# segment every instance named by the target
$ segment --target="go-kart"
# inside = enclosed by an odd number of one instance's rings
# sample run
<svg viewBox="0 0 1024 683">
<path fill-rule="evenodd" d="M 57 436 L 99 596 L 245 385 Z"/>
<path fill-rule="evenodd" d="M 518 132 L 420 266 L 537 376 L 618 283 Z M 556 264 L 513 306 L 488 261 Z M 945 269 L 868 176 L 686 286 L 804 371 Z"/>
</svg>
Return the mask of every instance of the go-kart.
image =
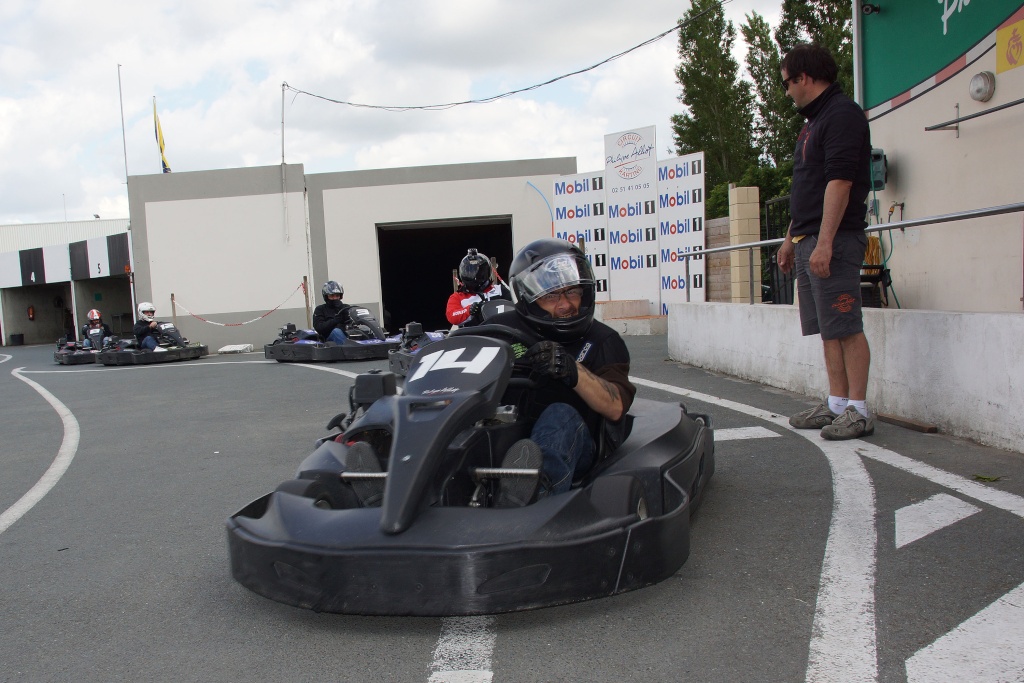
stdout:
<svg viewBox="0 0 1024 683">
<path fill-rule="evenodd" d="M 401 330 L 400 344 L 398 348 L 389 352 L 388 357 L 390 371 L 401 377 L 405 377 L 410 366 L 415 356 L 423 346 L 446 337 L 448 332 L 441 330 L 430 332 L 424 332 L 421 323 L 411 322 Z M 513 310 L 513 302 L 503 299 L 494 299 L 482 303 L 480 311 L 480 318 L 484 322 L 496 315 Z"/>
<path fill-rule="evenodd" d="M 415 322 L 409 322 L 400 332 L 398 348 L 388 351 L 389 370 L 400 377 L 406 376 L 409 367 L 420 350 L 427 345 L 445 338 L 449 332 L 440 330 L 436 331 L 424 331 L 422 324 Z"/>
<path fill-rule="evenodd" d="M 503 468 L 503 456 L 514 442 L 529 435 L 531 425 L 520 413 L 536 384 L 515 361 L 517 347 L 535 342 L 514 328 L 492 324 L 456 331 L 416 355 L 400 396 L 394 373 L 359 374 L 350 393 L 351 414 L 334 417 L 327 429 L 342 428 L 322 439 L 297 469 L 296 477 L 242 508 L 226 521 L 231 568 L 234 579 L 258 594 L 283 603 L 317 611 L 373 615 L 474 615 L 530 609 L 608 596 L 656 583 L 674 574 L 688 557 L 690 519 L 714 470 L 714 433 L 709 416 L 688 414 L 683 405 L 636 399 L 629 412 L 633 431 L 613 452 L 599 445 L 598 463 L 565 494 L 549 495 L 520 507 L 499 507 L 501 481 L 517 477 L 540 478 L 539 470 Z"/>
<path fill-rule="evenodd" d="M 282 327 L 277 340 L 264 346 L 265 357 L 280 362 L 324 362 L 354 360 L 387 359 L 389 351 L 399 347 L 400 335 L 388 336 L 368 310 L 354 305 L 348 309 L 348 319 L 344 331 L 347 338 L 342 344 L 321 340 L 314 330 L 300 330 L 290 323 Z"/>
<path fill-rule="evenodd" d="M 97 354 L 96 360 L 104 365 L 111 366 L 160 363 L 195 359 L 208 355 L 208 346 L 191 342 L 182 336 L 174 324 L 170 322 L 157 322 L 157 348 L 153 350 L 139 348 L 135 340 L 120 340 L 113 348 L 105 348 Z"/>
<path fill-rule="evenodd" d="M 118 341 L 117 337 L 104 338 L 104 329 L 100 328 L 89 328 L 88 333 L 88 346 L 84 341 L 79 341 L 71 339 L 63 339 L 58 341 L 57 348 L 54 353 L 54 361 L 59 364 L 66 365 L 73 365 L 95 363 L 97 355 L 102 350 L 112 348 Z"/>
</svg>

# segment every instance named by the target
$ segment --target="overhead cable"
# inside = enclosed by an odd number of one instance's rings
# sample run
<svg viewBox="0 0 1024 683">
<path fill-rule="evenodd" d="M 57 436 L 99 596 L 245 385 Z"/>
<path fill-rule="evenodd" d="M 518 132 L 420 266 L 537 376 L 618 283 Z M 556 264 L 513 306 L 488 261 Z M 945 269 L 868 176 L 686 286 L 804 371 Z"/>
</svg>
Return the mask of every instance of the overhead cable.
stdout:
<svg viewBox="0 0 1024 683">
<path fill-rule="evenodd" d="M 698 19 L 715 8 L 710 8 L 693 16 L 686 23 L 680 22 L 671 28 L 633 47 L 609 57 L 591 66 L 558 76 L 537 84 L 488 97 L 441 104 L 419 105 L 375 105 L 336 99 L 299 89 L 292 86 L 285 82 L 282 87 L 295 93 L 305 95 L 332 103 L 358 108 L 374 109 L 394 112 L 417 111 L 435 111 L 448 109 L 463 105 L 491 103 L 518 94 L 538 89 L 570 77 L 588 72 L 626 55 L 642 47 L 649 45 L 682 28 L 687 24 Z"/>
</svg>

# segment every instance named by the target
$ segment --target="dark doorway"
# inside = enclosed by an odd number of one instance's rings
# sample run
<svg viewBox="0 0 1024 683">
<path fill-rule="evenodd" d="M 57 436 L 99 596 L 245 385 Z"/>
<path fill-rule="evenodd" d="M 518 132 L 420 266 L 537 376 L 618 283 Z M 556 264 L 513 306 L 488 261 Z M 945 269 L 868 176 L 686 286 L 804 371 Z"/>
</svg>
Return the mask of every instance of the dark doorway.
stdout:
<svg viewBox="0 0 1024 683">
<path fill-rule="evenodd" d="M 389 332 L 395 333 L 409 321 L 421 322 L 427 330 L 450 328 L 445 315 L 447 301 L 453 290 L 452 271 L 456 269 L 470 246 L 497 260 L 499 274 L 505 280 L 513 254 L 511 216 L 500 216 L 397 224 L 378 225 L 377 230 L 383 306 L 387 314 Z"/>
</svg>

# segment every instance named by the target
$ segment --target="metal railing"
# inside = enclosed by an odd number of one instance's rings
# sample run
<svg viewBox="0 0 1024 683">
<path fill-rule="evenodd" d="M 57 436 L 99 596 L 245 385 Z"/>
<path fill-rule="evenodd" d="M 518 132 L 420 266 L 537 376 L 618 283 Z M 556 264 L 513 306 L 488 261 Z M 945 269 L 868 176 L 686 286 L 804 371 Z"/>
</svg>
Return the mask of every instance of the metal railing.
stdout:
<svg viewBox="0 0 1024 683">
<path fill-rule="evenodd" d="M 866 228 L 865 233 L 881 232 L 896 229 L 904 230 L 908 228 L 986 217 L 1024 211 L 1024 202 L 953 213 L 917 219 L 871 225 Z M 690 283 L 690 259 L 694 257 L 702 258 L 708 254 L 729 252 L 734 250 L 747 249 L 750 255 L 749 264 L 750 304 L 755 304 L 754 285 L 754 249 L 779 245 L 785 241 L 785 237 L 735 245 L 712 248 L 685 254 L 685 272 L 686 282 Z M 687 302 L 691 301 L 688 294 L 691 288 L 687 287 Z"/>
</svg>

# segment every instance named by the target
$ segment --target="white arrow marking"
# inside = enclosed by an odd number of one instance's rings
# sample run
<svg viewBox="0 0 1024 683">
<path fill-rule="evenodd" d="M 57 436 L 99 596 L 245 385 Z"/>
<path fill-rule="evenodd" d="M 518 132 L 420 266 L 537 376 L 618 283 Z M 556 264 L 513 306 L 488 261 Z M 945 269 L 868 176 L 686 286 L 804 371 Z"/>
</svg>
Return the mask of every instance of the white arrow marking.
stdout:
<svg viewBox="0 0 1024 683">
<path fill-rule="evenodd" d="M 895 538 L 896 548 L 901 548 L 917 540 L 981 511 L 981 508 L 944 493 L 940 493 L 920 502 L 897 510 L 895 514 Z"/>
<path fill-rule="evenodd" d="M 768 429 L 761 427 L 741 427 L 743 428 L 717 429 L 714 432 L 714 439 L 715 443 L 734 440 L 739 440 L 780 437 L 781 435 Z"/>
<path fill-rule="evenodd" d="M 907 683 L 957 683 L 969 681 L 973 683 L 1004 683 L 1024 680 L 1024 614 L 1024 583 L 981 611 L 938 640 L 915 653 L 906 663 Z"/>
</svg>

